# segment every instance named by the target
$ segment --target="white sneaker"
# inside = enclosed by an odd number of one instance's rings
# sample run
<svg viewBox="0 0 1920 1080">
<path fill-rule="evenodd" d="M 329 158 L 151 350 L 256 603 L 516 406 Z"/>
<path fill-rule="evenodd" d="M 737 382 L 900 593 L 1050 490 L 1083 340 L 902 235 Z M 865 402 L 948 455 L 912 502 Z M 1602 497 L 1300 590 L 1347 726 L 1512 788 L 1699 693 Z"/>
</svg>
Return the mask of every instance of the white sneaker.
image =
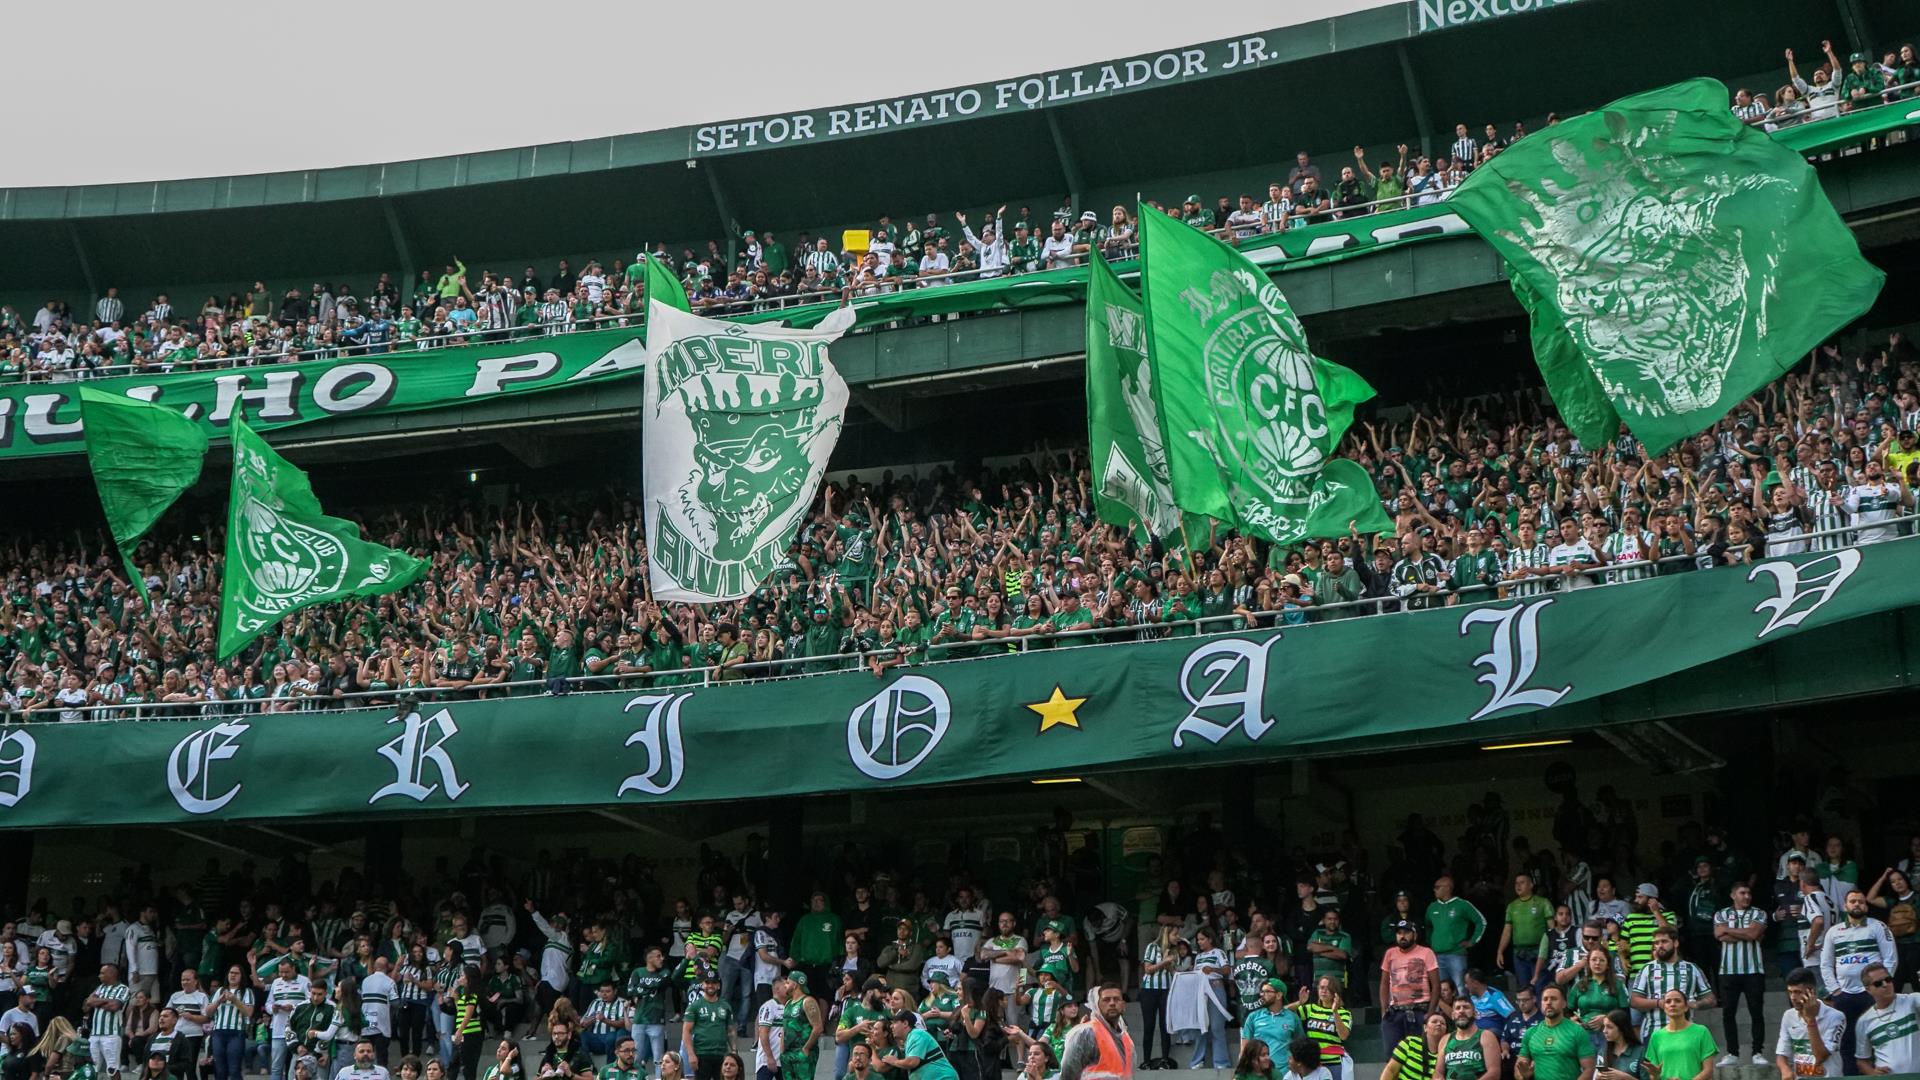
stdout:
<svg viewBox="0 0 1920 1080">
<path fill-rule="evenodd" d="M 1750 1060 L 1753 1065 L 1763 1067 L 1771 1064 L 1770 1060 L 1764 1055 L 1759 1053 L 1755 1053 Z"/>
<path fill-rule="evenodd" d="M 1732 1053 L 1728 1053 L 1716 1062 L 1716 1067 L 1729 1067 L 1739 1064 L 1737 1057 Z"/>
</svg>

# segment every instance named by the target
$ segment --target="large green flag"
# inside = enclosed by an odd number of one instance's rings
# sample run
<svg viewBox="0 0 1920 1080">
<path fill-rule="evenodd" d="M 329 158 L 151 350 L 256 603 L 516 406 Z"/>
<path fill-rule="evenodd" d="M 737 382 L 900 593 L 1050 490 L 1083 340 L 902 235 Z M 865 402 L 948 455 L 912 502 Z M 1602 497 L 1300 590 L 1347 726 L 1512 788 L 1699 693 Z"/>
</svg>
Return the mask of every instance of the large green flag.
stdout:
<svg viewBox="0 0 1920 1080">
<path fill-rule="evenodd" d="M 173 409 L 84 386 L 79 387 L 79 402 L 86 449 L 101 504 L 130 581 L 144 602 L 152 604 L 144 579 L 131 557 L 139 541 L 173 502 L 198 480 L 208 445 L 207 437 L 191 419 Z"/>
<path fill-rule="evenodd" d="M 1731 115 L 1724 85 L 1704 77 L 1620 99 L 1601 109 L 1534 132 L 1474 172 L 1447 202 L 1506 258 L 1517 295 L 1530 314 L 1536 359 L 1571 430 L 1587 446 L 1599 445 L 1615 436 L 1619 418 L 1656 453 L 1710 425 L 1874 303 L 1885 276 L 1866 261 L 1803 157 Z"/>
<path fill-rule="evenodd" d="M 397 591 L 420 579 L 427 563 L 397 550 L 365 541 L 353 523 L 324 514 L 305 473 L 275 453 L 264 440 L 236 417 L 232 423 L 233 464 L 218 640 L 219 659 L 230 657 L 280 618 L 312 604 L 348 598 L 375 596 Z"/>
<path fill-rule="evenodd" d="M 645 291 L 647 300 L 657 299 L 662 303 L 679 311 L 691 312 L 690 304 L 681 281 L 665 261 L 650 253 L 646 258 Z"/>
<path fill-rule="evenodd" d="M 1142 301 L 1114 273 L 1108 263 L 1096 251 L 1090 265 L 1086 317 L 1086 387 L 1093 498 L 1097 515 L 1101 521 L 1137 528 L 1149 536 L 1184 543 L 1183 516 L 1173 500 L 1157 407 L 1153 396 Z M 1207 519 L 1185 522 L 1187 534 L 1196 530 L 1207 539 Z"/>
<path fill-rule="evenodd" d="M 1277 543 L 1292 543 L 1306 537 L 1344 535 L 1351 520 L 1364 531 L 1388 531 L 1392 526 L 1374 497 L 1370 515 L 1355 505 L 1354 470 L 1334 469 L 1330 488 L 1328 472 L 1338 442 L 1351 424 L 1354 406 L 1374 396 L 1372 388 L 1356 373 L 1312 354 L 1300 322 L 1277 285 L 1236 249 L 1144 204 L 1140 208 L 1141 270 L 1152 384 L 1163 433 L 1175 504 Z"/>
</svg>

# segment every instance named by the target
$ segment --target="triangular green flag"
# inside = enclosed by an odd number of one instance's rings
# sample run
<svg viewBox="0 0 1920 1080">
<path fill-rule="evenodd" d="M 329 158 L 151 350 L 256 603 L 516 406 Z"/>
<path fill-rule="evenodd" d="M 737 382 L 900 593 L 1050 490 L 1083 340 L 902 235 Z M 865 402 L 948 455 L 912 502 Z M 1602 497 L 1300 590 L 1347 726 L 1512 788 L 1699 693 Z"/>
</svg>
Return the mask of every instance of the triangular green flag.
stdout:
<svg viewBox="0 0 1920 1080">
<path fill-rule="evenodd" d="M 1206 518 L 1188 514 L 1186 522 L 1173 499 L 1156 403 L 1153 396 L 1142 301 L 1114 273 L 1108 263 L 1096 251 L 1091 263 L 1086 310 L 1086 387 L 1093 502 L 1101 521 L 1137 528 L 1142 534 L 1180 545 L 1196 530 L 1204 541 L 1208 527 Z"/>
<path fill-rule="evenodd" d="M 173 409 L 81 385 L 79 403 L 86 449 L 98 494 L 115 543 L 135 590 L 146 604 L 152 605 L 144 579 L 132 558 L 138 542 L 176 499 L 199 479 L 209 439 L 196 423 Z"/>
<path fill-rule="evenodd" d="M 1313 535 L 1343 535 L 1348 518 L 1333 528 L 1321 510 L 1338 492 L 1325 491 L 1322 476 L 1351 421 L 1355 405 L 1373 397 L 1373 389 L 1352 370 L 1313 355 L 1299 320 L 1279 288 L 1239 251 L 1143 203 L 1139 211 L 1148 353 L 1175 501 L 1183 509 L 1223 521 L 1275 543 L 1291 543 Z"/>
<path fill-rule="evenodd" d="M 689 313 L 691 308 L 682 283 L 667 263 L 654 254 L 646 256 L 645 295 L 648 300 L 656 299 L 670 307 Z"/>
<path fill-rule="evenodd" d="M 1730 113 L 1725 85 L 1703 77 L 1623 98 L 1594 112 L 1538 130 L 1478 168 L 1447 202 L 1507 260 L 1519 299 L 1530 312 L 1535 352 L 1551 392 L 1582 443 L 1594 446 L 1616 434 L 1606 417 L 1614 411 L 1653 453 L 1708 427 L 1873 304 L 1885 277 L 1866 261 L 1805 158 Z"/>
<path fill-rule="evenodd" d="M 231 424 L 233 464 L 217 652 L 222 661 L 240 650 L 263 630 L 286 615 L 312 604 L 395 592 L 417 581 L 427 567 L 426 561 L 363 539 L 354 523 L 324 515 L 306 474 L 277 454 L 237 417 Z"/>
</svg>

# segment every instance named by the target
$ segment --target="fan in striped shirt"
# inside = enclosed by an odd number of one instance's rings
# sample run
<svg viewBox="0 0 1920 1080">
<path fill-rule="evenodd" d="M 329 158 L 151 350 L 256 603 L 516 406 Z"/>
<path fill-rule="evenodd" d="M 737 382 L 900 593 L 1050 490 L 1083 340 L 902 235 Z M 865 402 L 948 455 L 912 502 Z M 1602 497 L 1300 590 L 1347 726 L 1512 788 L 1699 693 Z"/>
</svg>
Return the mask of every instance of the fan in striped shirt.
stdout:
<svg viewBox="0 0 1920 1080">
<path fill-rule="evenodd" d="M 1650 1036 L 1660 1015 L 1660 999 L 1670 990 L 1680 990 L 1696 1010 L 1714 1005 L 1714 991 L 1704 972 L 1695 963 L 1679 959 L 1677 932 L 1669 926 L 1661 926 L 1653 934 L 1653 960 L 1637 970 L 1630 985 L 1630 1001 L 1633 1008 L 1645 1014 L 1641 1025 L 1643 1038 Z"/>
<path fill-rule="evenodd" d="M 1713 932 L 1719 943 L 1719 976 L 1727 1053 L 1738 1059 L 1737 1003 L 1743 995 L 1747 1001 L 1752 1041 L 1756 1054 L 1764 1048 L 1763 1000 L 1766 968 L 1761 942 L 1766 929 L 1767 914 L 1751 904 L 1751 887 L 1742 882 L 1734 885 L 1731 891 L 1732 904 L 1715 913 Z"/>
<path fill-rule="evenodd" d="M 1536 528 L 1531 520 L 1523 520 L 1518 529 L 1518 537 L 1508 554 L 1504 571 L 1509 583 L 1506 592 L 1508 597 L 1520 597 L 1538 595 L 1546 591 L 1548 586 L 1546 579 L 1550 566 L 1549 548 L 1538 539 Z"/>
</svg>

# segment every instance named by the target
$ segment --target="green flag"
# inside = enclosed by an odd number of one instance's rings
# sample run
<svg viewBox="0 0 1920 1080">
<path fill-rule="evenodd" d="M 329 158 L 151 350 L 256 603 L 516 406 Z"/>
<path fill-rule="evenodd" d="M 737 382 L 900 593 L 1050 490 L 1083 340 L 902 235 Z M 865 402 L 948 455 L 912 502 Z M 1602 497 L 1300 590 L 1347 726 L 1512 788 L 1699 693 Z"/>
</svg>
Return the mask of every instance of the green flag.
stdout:
<svg viewBox="0 0 1920 1080">
<path fill-rule="evenodd" d="M 139 541 L 173 502 L 198 480 L 208 445 L 207 437 L 191 419 L 173 409 L 84 386 L 79 387 L 79 403 L 86 450 L 100 500 L 114 540 L 133 585 L 144 602 L 152 604 L 144 579 L 131 557 Z"/>
<path fill-rule="evenodd" d="M 663 304 L 684 312 L 690 312 L 691 308 L 682 283 L 667 263 L 650 253 L 646 258 L 645 291 L 647 300 L 657 299 Z"/>
<path fill-rule="evenodd" d="M 274 622 L 304 606 L 346 598 L 374 596 L 397 591 L 417 581 L 428 564 L 402 552 L 363 540 L 356 525 L 324 514 L 305 473 L 283 459 L 237 417 L 232 422 L 233 465 L 218 641 L 219 659 L 233 655 Z"/>
<path fill-rule="evenodd" d="M 1547 127 L 1518 142 L 1475 171 L 1447 202 L 1507 260 L 1519 299 L 1529 312 L 1536 358 L 1562 414 L 1583 444 L 1597 446 L 1617 434 L 1617 416 L 1655 453 L 1710 425 L 1873 304 L 1885 276 L 1865 260 L 1803 157 L 1731 115 L 1726 87 L 1712 79 L 1696 79 L 1620 99 L 1600 110 Z"/>
<path fill-rule="evenodd" d="M 1184 542 L 1182 515 L 1173 501 L 1147 352 L 1143 304 L 1137 295 L 1118 279 L 1107 262 L 1096 252 L 1091 262 L 1086 310 L 1086 389 L 1094 508 L 1101 521 L 1141 529 L 1145 534 L 1171 542 Z M 1185 521 L 1187 534 L 1198 531 L 1203 541 L 1207 535 L 1206 518 Z"/>
<path fill-rule="evenodd" d="M 1334 523 L 1325 512 L 1334 496 L 1322 479 L 1339 441 L 1351 423 L 1354 405 L 1373 397 L 1373 389 L 1356 373 L 1312 354 L 1300 323 L 1278 286 L 1234 248 L 1143 204 L 1140 208 L 1141 270 L 1152 384 L 1164 436 L 1171 486 L 1177 505 L 1277 543 L 1292 543 L 1308 536 L 1345 534 L 1348 517 Z"/>
</svg>

